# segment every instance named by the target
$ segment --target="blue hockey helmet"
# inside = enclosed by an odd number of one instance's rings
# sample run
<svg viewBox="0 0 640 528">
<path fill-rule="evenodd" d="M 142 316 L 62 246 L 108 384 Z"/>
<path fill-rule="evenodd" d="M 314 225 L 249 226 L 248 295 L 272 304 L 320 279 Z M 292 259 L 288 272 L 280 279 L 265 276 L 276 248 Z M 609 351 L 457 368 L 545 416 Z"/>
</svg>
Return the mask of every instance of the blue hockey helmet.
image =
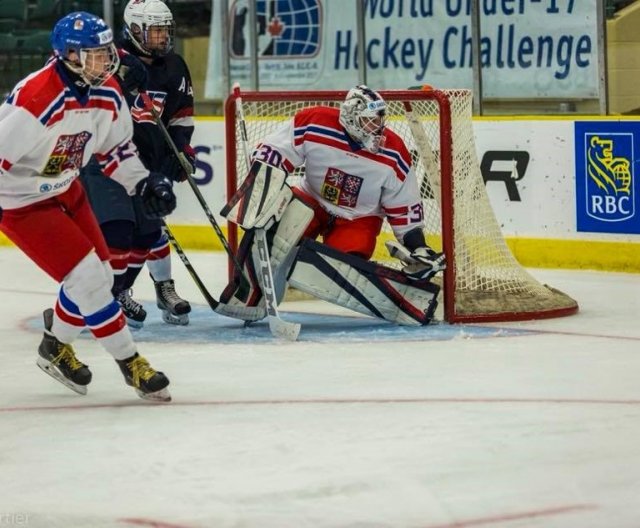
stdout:
<svg viewBox="0 0 640 528">
<path fill-rule="evenodd" d="M 54 27 L 51 37 L 52 48 L 56 57 L 63 61 L 66 66 L 79 75 L 88 83 L 94 85 L 99 85 L 103 83 L 117 71 L 119 64 L 118 54 L 114 44 L 112 31 L 100 17 L 86 12 L 73 12 L 60 19 Z"/>
</svg>

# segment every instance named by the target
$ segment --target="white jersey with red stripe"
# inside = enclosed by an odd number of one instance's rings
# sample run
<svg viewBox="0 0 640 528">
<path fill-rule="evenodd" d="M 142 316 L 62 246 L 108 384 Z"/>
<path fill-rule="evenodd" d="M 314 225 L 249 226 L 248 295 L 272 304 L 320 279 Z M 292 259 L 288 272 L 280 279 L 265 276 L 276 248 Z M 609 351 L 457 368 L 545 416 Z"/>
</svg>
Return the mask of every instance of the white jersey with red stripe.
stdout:
<svg viewBox="0 0 640 528">
<path fill-rule="evenodd" d="M 14 209 L 35 203 L 65 192 L 78 175 L 80 168 L 87 164 L 91 155 L 95 154 L 102 165 L 105 174 L 122 184 L 131 195 L 135 192 L 135 185 L 149 174 L 138 158 L 136 148 L 132 141 L 133 128 L 129 110 L 117 82 L 112 78 L 99 87 L 91 87 L 83 97 L 66 77 L 64 67 L 54 59 L 41 69 L 31 74 L 19 83 L 0 107 L 0 209 Z"/>
<path fill-rule="evenodd" d="M 366 216 L 386 216 L 400 243 L 406 233 L 416 228 L 424 226 L 423 209 L 409 151 L 401 138 L 389 128 L 385 129 L 381 147 L 375 154 L 365 150 L 351 139 L 339 122 L 339 109 L 319 106 L 300 110 L 288 124 L 265 137 L 254 153 L 256 159 L 272 165 L 280 166 L 289 173 L 299 166 L 305 165 L 304 175 L 299 184 L 302 189 L 321 203 L 330 214 L 341 218 L 354 219 Z"/>
</svg>

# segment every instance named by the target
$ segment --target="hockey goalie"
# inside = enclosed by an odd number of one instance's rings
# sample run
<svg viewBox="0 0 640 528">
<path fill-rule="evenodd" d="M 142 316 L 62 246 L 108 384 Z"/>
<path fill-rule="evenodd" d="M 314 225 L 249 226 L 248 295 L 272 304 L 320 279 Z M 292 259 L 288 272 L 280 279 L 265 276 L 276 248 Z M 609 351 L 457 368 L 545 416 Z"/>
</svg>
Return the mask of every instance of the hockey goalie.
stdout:
<svg viewBox="0 0 640 528">
<path fill-rule="evenodd" d="M 265 318 L 270 298 L 280 303 L 288 284 L 315 297 L 358 312 L 403 325 L 427 325 L 433 317 L 440 288 L 429 280 L 445 268 L 445 257 L 425 244 L 423 211 L 410 154 L 402 139 L 385 125 L 386 103 L 378 93 L 362 84 L 349 91 L 340 108 L 316 106 L 301 110 L 285 125 L 264 138 L 253 152 L 250 170 L 240 187 L 220 213 L 229 220 L 241 226 L 245 232 L 238 250 L 238 260 L 251 287 L 240 292 L 240 269 L 222 293 L 220 313 L 249 321 Z M 399 270 L 370 261 L 385 218 L 390 225 L 397 241 L 386 242 L 390 254 L 404 262 Z M 305 169 L 302 177 L 293 187 L 288 184 L 288 175 L 301 165 Z M 265 256 L 269 261 L 270 273 L 263 273 Z"/>
</svg>

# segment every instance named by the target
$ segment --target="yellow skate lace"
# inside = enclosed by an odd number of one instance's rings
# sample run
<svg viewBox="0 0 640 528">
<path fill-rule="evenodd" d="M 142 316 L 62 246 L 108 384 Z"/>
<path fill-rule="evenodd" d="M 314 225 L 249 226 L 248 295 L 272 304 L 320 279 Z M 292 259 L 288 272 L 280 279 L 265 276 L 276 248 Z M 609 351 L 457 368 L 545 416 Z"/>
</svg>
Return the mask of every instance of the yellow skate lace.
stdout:
<svg viewBox="0 0 640 528">
<path fill-rule="evenodd" d="M 70 345 L 62 343 L 58 345 L 58 355 L 51 361 L 55 365 L 59 365 L 63 361 L 67 364 L 72 371 L 79 370 L 85 366 L 82 362 L 78 360 L 73 349 Z"/>
<path fill-rule="evenodd" d="M 131 372 L 131 376 L 134 387 L 140 387 L 140 380 L 147 381 L 153 377 L 157 373 L 143 356 L 138 356 L 127 364 L 127 365 Z"/>
</svg>

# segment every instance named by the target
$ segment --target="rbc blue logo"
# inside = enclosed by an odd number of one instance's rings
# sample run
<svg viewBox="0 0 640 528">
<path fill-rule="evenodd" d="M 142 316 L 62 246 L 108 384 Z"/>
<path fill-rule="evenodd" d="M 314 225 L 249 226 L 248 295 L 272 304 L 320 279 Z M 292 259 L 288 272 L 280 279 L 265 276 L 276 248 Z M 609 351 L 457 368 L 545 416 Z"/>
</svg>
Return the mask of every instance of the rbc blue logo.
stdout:
<svg viewBox="0 0 640 528">
<path fill-rule="evenodd" d="M 631 159 L 633 159 L 633 136 L 629 134 L 612 135 L 607 137 L 599 134 L 587 134 L 585 138 L 587 142 L 587 193 L 588 199 L 587 212 L 590 216 L 605 221 L 619 221 L 631 218 L 634 214 L 634 205 L 632 191 Z"/>
<path fill-rule="evenodd" d="M 636 123 L 628 122 L 576 122 L 576 180 L 577 202 L 577 226 L 579 231 L 619 233 L 640 233 L 640 220 L 637 213 L 637 181 L 635 167 L 637 144 L 640 139 L 640 128 Z"/>
<path fill-rule="evenodd" d="M 318 53 L 320 46 L 320 35 L 321 7 L 320 0 L 256 0 L 256 9 L 258 36 L 258 56 L 271 58 L 314 56 Z M 232 58 L 242 58 L 251 56 L 249 45 L 250 41 L 249 34 L 250 30 L 248 0 L 237 0 L 232 8 L 231 31 L 230 45 Z"/>
</svg>

